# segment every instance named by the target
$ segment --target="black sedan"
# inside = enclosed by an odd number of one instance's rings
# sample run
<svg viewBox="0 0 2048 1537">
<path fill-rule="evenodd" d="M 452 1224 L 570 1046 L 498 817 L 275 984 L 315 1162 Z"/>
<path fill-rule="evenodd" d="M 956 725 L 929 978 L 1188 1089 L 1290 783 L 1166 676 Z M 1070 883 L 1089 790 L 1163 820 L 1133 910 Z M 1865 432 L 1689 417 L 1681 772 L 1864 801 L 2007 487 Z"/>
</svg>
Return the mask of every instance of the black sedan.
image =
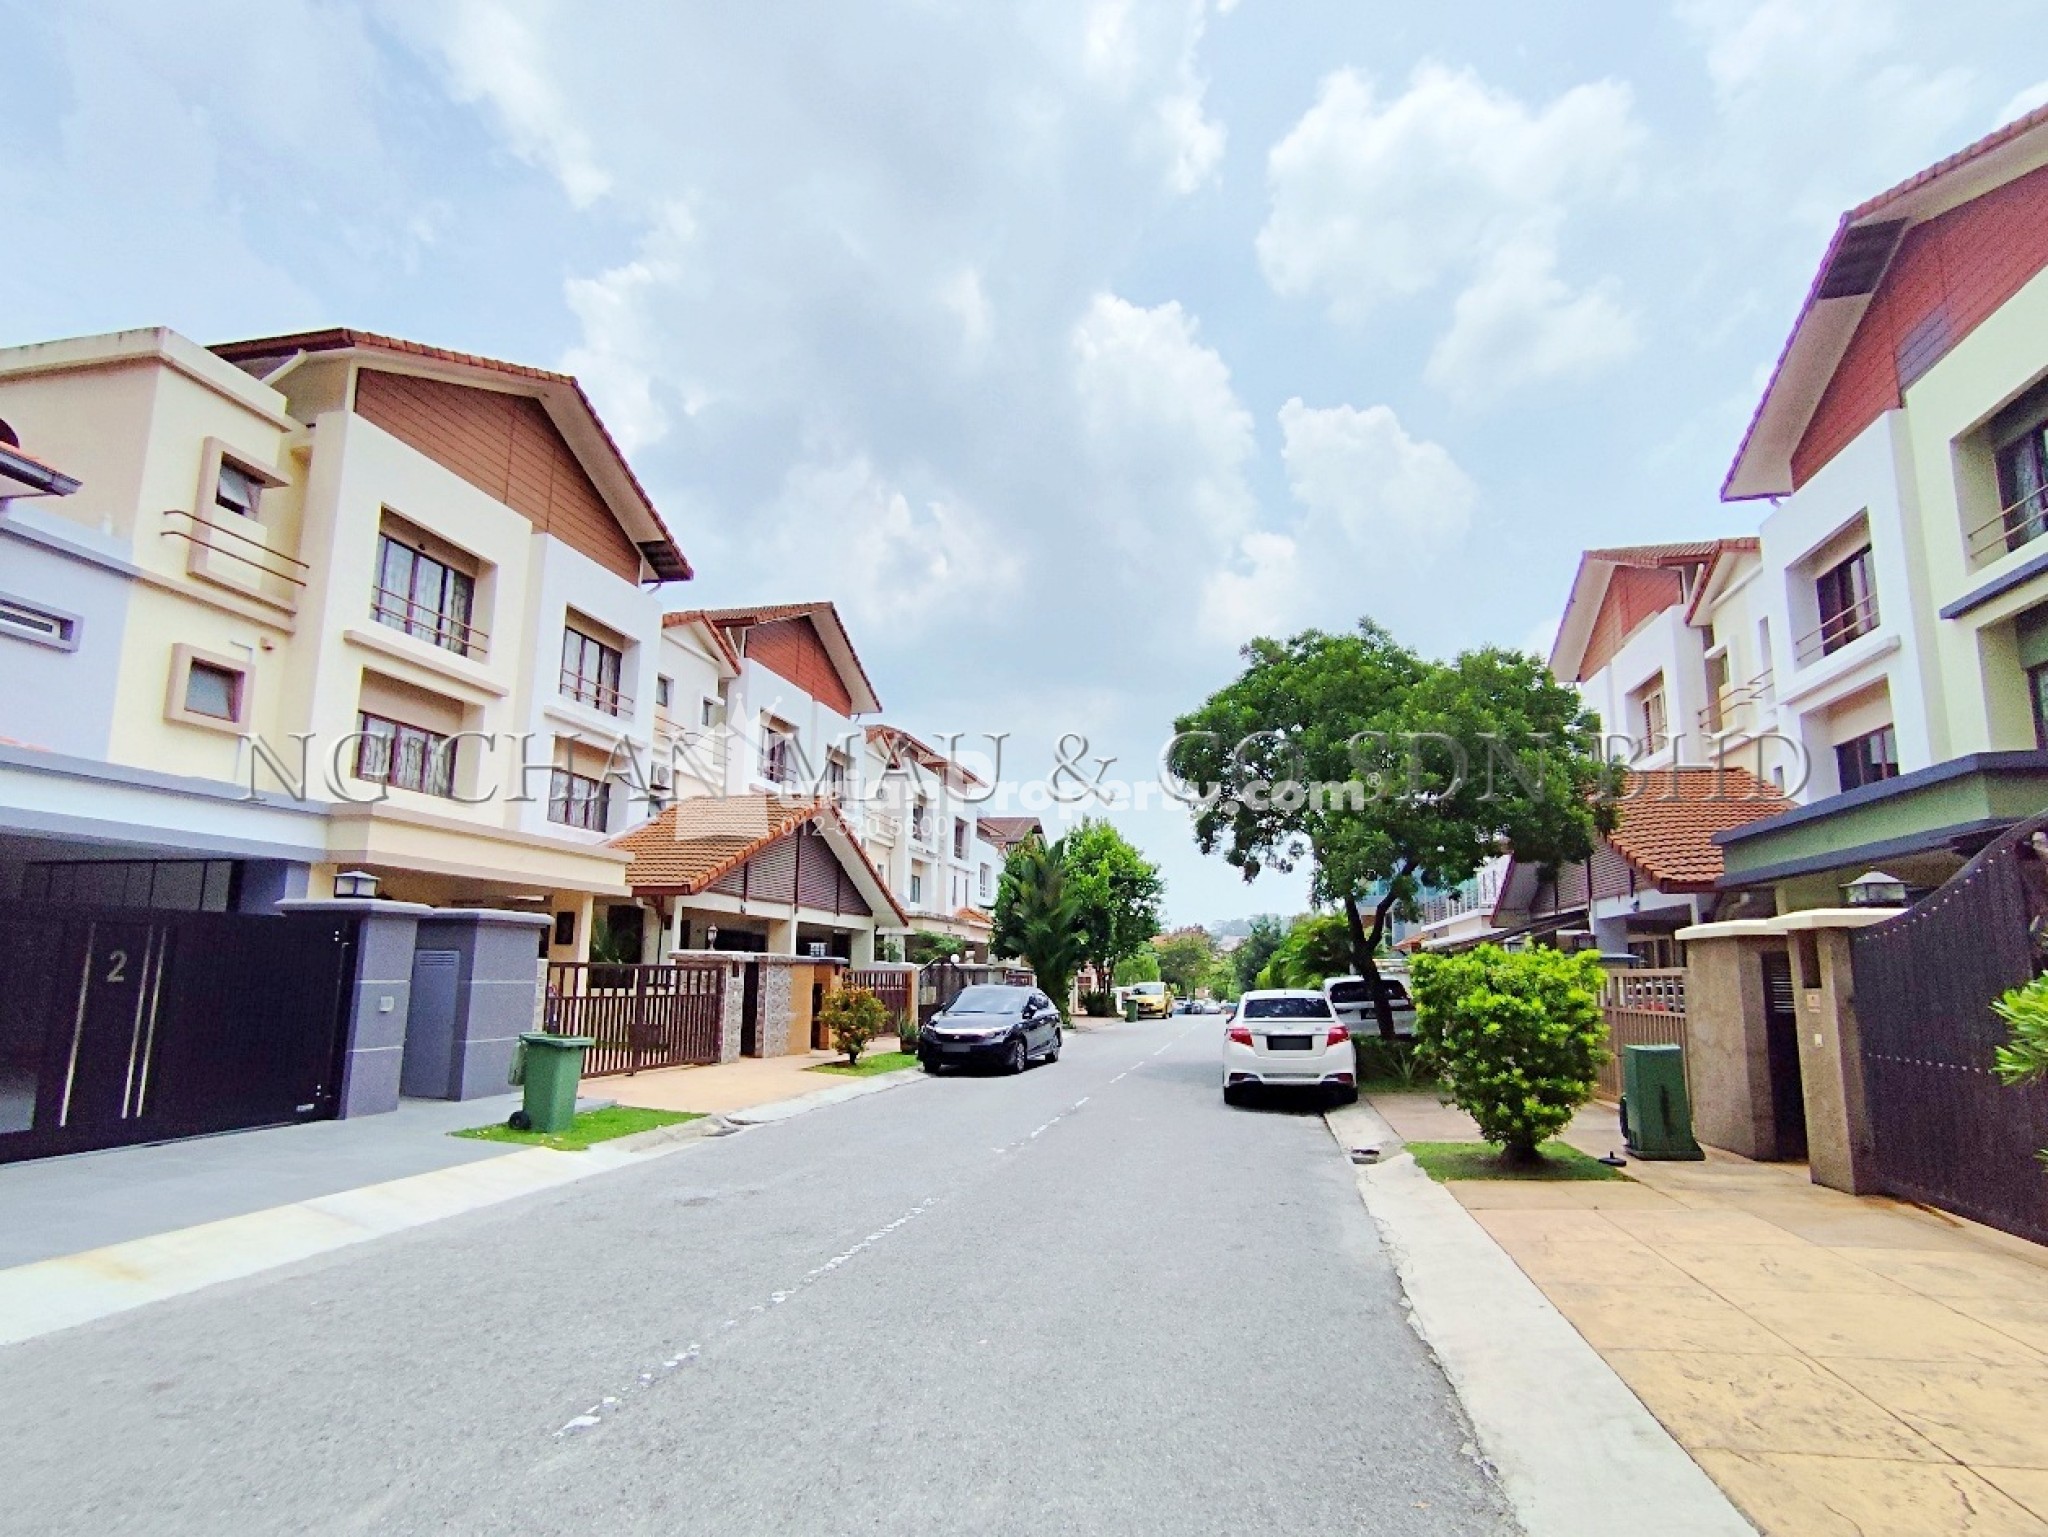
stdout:
<svg viewBox="0 0 2048 1537">
<path fill-rule="evenodd" d="M 1009 1073 L 1021 1073 L 1035 1061 L 1056 1062 L 1063 1043 L 1060 1013 L 1043 992 L 1022 985 L 986 984 L 968 987 L 920 1029 L 916 1042 L 923 1071 L 936 1074 L 943 1066 L 998 1066 Z"/>
</svg>

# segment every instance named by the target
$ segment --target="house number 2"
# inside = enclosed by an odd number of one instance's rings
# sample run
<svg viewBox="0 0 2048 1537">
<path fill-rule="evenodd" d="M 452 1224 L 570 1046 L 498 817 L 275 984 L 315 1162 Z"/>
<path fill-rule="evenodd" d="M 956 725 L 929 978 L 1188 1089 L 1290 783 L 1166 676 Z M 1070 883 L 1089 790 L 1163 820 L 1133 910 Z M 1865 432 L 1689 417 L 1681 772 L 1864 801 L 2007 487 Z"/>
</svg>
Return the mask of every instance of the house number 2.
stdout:
<svg viewBox="0 0 2048 1537">
<path fill-rule="evenodd" d="M 112 984 L 124 982 L 129 953 L 124 950 L 109 951 L 109 965 L 103 980 L 107 983 Z"/>
</svg>

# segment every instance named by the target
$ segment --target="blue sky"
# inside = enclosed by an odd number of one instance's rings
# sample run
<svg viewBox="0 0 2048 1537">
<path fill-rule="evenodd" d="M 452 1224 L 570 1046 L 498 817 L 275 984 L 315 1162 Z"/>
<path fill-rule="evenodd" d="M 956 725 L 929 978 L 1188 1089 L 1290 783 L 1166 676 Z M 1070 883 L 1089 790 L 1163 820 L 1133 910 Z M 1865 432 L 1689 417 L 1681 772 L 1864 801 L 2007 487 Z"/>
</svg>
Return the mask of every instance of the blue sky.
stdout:
<svg viewBox="0 0 2048 1537">
<path fill-rule="evenodd" d="M 1152 760 L 1173 718 L 1226 679 L 1245 638 L 1374 616 L 1421 649 L 1546 644 L 1580 548 L 1752 527 L 1752 513 L 1716 502 L 1720 478 L 1837 214 L 2048 95 L 2048 14 L 2038 0 L 1698 0 L 1400 5 L 1349 0 L 918 0 L 760 5 L 463 0 L 4 4 L 11 71 L 0 126 L 12 218 L 0 252 L 0 341 L 163 323 L 206 341 L 342 323 L 579 373 L 702 574 L 683 595 L 708 604 L 830 596 L 841 603 L 893 719 L 920 732 L 1011 730 L 1011 767 L 1049 766 L 1054 737 L 1079 730 L 1133 775 Z M 1238 877 L 1194 852 L 1182 817 L 1161 810 L 1119 818 L 1166 868 L 1177 921 L 1298 906 L 1299 880 Z"/>
</svg>

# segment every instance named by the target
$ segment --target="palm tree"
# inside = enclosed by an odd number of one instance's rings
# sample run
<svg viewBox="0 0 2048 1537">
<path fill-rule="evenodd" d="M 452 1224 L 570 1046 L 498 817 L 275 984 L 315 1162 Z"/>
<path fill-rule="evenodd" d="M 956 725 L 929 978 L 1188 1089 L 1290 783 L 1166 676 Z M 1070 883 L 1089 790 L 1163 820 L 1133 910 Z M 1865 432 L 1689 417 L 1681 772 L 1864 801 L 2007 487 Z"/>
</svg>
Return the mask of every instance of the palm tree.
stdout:
<svg viewBox="0 0 2048 1537">
<path fill-rule="evenodd" d="M 1074 978 L 1082 962 L 1086 938 L 1078 895 L 1069 888 L 1063 857 L 1063 840 L 1049 844 L 1034 836 L 1013 850 L 1006 861 L 995 905 L 991 943 L 993 953 L 1018 956 L 1032 966 L 1038 985 L 1066 1015 Z"/>
</svg>

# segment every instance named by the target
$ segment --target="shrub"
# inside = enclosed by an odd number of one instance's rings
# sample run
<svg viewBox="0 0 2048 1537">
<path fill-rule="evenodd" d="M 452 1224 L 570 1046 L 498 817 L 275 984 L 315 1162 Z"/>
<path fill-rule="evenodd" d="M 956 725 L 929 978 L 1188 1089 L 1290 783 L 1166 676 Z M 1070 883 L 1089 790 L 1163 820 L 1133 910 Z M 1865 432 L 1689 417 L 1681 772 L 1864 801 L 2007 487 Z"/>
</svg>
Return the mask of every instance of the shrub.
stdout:
<svg viewBox="0 0 2048 1537">
<path fill-rule="evenodd" d="M 1540 949 L 1510 953 L 1492 945 L 1454 956 L 1416 956 L 1413 966 L 1418 1042 L 1438 1072 L 1452 1101 L 1473 1117 L 1483 1137 L 1501 1147 L 1506 1162 L 1535 1162 L 1539 1145 L 1567 1126 L 1574 1111 L 1592 1097 L 1606 1055 L 1607 1032 L 1599 1001 L 1604 974 L 1597 956 Z"/>
<path fill-rule="evenodd" d="M 860 1055 L 873 1040 L 887 1031 L 890 1021 L 889 1011 L 875 993 L 865 988 L 854 987 L 841 989 L 828 995 L 822 1005 L 821 1016 L 829 1030 L 834 1049 L 845 1055 L 849 1066 L 856 1065 Z"/>
<path fill-rule="evenodd" d="M 1080 1013 L 1093 1017 L 1107 1017 L 1113 1015 L 1116 1011 L 1114 996 L 1110 991 L 1090 991 L 1082 994 L 1080 998 Z"/>
<path fill-rule="evenodd" d="M 2018 1086 L 2048 1080 L 2048 978 L 2037 978 L 2034 982 L 2012 989 L 1990 1005 L 2009 1028 L 2009 1043 L 1995 1049 L 1994 1068 L 2005 1085 Z"/>
</svg>

